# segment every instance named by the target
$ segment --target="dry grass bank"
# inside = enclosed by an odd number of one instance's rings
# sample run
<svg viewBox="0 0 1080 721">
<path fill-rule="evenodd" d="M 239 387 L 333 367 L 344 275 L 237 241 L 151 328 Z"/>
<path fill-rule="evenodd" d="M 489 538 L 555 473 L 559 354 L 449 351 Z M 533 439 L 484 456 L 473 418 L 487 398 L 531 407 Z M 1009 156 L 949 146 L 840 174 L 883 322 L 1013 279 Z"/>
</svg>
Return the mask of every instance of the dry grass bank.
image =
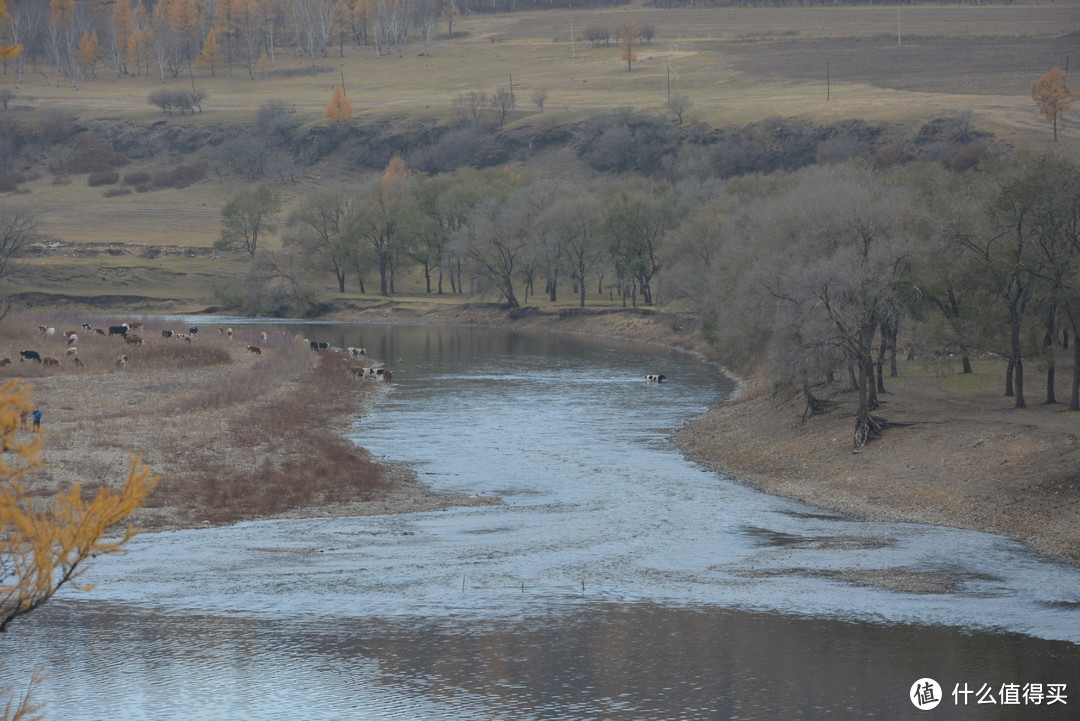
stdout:
<svg viewBox="0 0 1080 721">
<path fill-rule="evenodd" d="M 407 469 L 382 466 L 343 435 L 393 385 L 352 379 L 347 356 L 340 353 L 315 353 L 293 336 L 270 330 L 265 341 L 253 325 L 230 337 L 218 335 L 214 325 L 206 325 L 193 343 L 162 339 L 158 324 L 144 328 L 145 345 L 126 345 L 122 338 L 90 335 L 77 346 L 85 367 L 78 368 L 65 358 L 58 368 L 18 361 L 0 370 L 0 375 L 27 380 L 34 385 L 33 400 L 44 415 L 42 430 L 47 433 L 43 470 L 29 475 L 26 484 L 34 496 L 48 497 L 78 481 L 88 490 L 121 482 L 132 455 L 139 455 L 160 477 L 159 486 L 133 520 L 148 531 L 203 526 L 260 518 L 372 514 L 427 510 L 452 505 L 491 503 L 491 499 L 435 494 L 417 482 Z M 11 349 L 34 348 L 63 355 L 63 339 L 39 335 L 36 320 L 8 317 L 0 327 L 0 347 Z M 129 357 L 123 369 L 114 362 L 121 352 Z M 247 351 L 248 344 L 259 345 L 260 355 Z"/>
<path fill-rule="evenodd" d="M 1016 411 L 1000 389 L 1004 368 L 986 368 L 979 377 L 960 383 L 954 382 L 958 368 L 947 371 L 912 363 L 901 365 L 902 378 L 889 380 L 879 415 L 902 426 L 888 428 L 882 437 L 854 453 L 852 446 L 856 398 L 835 387 L 829 397 L 838 404 L 830 413 L 804 420 L 802 399 L 775 395 L 749 383 L 738 398 L 705 414 L 679 431 L 675 440 L 690 458 L 769 492 L 871 520 L 912 522 L 988 531 L 1024 541 L 1043 553 L 1080 564 L 1080 500 L 1078 416 L 1059 405 L 1045 406 L 1029 396 L 1029 409 Z"/>
<path fill-rule="evenodd" d="M 89 484 L 118 482 L 131 451 L 140 452 L 163 477 L 162 486 L 137 521 L 153 529 L 187 527 L 261 517 L 340 515 L 426 510 L 452 504 L 488 504 L 494 499 L 431 494 L 406 469 L 381 467 L 340 437 L 391 386 L 350 379 L 344 354 L 314 354 L 290 337 L 268 343 L 259 357 L 242 350 L 252 338 L 224 338 L 212 333 L 198 342 L 206 348 L 182 360 L 147 346 L 142 364 L 119 369 L 106 363 L 119 340 L 100 338 L 105 359 L 83 372 L 67 367 L 50 370 L 17 362 L 0 373 L 33 378 L 45 417 L 48 471 L 35 478 L 35 490 L 44 496 L 78 480 Z M 1076 415 L 1058 406 L 1040 406 L 1032 395 L 1030 409 L 1016 411 L 1000 391 L 1001 369 L 985 360 L 972 377 L 940 364 L 901 363 L 901 377 L 888 380 L 881 416 L 905 426 L 892 428 L 857 454 L 852 452 L 853 398 L 832 388 L 833 412 L 802 421 L 802 403 L 746 383 L 743 395 L 685 426 L 675 438 L 690 458 L 768 491 L 868 519 L 937 524 L 990 531 L 1027 542 L 1040 551 L 1080 564 L 1080 487 L 1075 470 L 1080 446 Z M 615 337 L 665 345 L 708 358 L 709 350 L 693 317 L 642 310 L 529 310 L 512 315 L 492 304 L 443 304 L 414 302 L 342 311 L 341 320 L 494 326 Z M 0 349 L 41 340 L 31 322 L 17 327 L 11 317 L 0 324 Z"/>
</svg>

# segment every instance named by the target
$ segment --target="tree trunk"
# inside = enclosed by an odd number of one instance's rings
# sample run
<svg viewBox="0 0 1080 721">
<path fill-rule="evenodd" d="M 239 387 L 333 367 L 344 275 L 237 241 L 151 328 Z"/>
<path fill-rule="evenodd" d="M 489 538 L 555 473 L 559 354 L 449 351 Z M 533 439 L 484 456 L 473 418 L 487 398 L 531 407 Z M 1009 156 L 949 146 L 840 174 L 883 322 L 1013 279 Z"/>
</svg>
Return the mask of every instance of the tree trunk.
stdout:
<svg viewBox="0 0 1080 721">
<path fill-rule="evenodd" d="M 1026 408 L 1026 403 L 1024 397 L 1024 377 L 1023 362 L 1022 358 L 1018 358 L 1014 365 L 1014 383 L 1015 397 L 1014 408 L 1019 409 Z"/>
<path fill-rule="evenodd" d="M 1076 343 L 1074 338 L 1073 349 L 1073 361 L 1074 365 L 1070 398 L 1069 411 L 1080 411 L 1080 344 Z"/>
<path fill-rule="evenodd" d="M 1046 395 L 1044 404 L 1056 404 L 1055 386 L 1056 366 L 1055 341 L 1057 330 L 1056 324 L 1057 304 L 1053 303 L 1049 311 L 1046 321 L 1046 332 L 1044 338 L 1044 348 L 1049 352 L 1046 382 Z"/>
<path fill-rule="evenodd" d="M 1011 397 L 1015 396 L 1013 383 L 1014 375 L 1015 360 L 1010 357 L 1007 367 L 1005 378 L 1005 386 L 1004 397 Z"/>
</svg>

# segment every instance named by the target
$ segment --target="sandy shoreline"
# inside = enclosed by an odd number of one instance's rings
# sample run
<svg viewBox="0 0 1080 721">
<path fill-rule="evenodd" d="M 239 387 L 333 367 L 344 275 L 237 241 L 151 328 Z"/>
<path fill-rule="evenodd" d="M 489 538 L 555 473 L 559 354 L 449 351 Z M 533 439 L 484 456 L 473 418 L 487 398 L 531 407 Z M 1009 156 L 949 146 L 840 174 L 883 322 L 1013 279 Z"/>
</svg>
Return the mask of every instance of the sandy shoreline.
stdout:
<svg viewBox="0 0 1080 721">
<path fill-rule="evenodd" d="M 890 383 L 897 391 L 885 397 L 882 416 L 911 424 L 888 432 L 857 454 L 850 449 L 851 399 L 839 389 L 825 390 L 839 403 L 832 413 L 803 422 L 801 404 L 743 383 L 738 397 L 711 410 L 678 431 L 673 439 L 690 459 L 766 491 L 869 520 L 914 522 L 990 531 L 1018 539 L 1054 557 L 1080 564 L 1080 498 L 1073 470 L 1080 445 L 1076 416 L 1052 407 L 1015 412 L 993 391 L 945 398 L 919 367 L 913 365 Z M 130 400 L 168 406 L 192 384 L 219 383 L 256 361 L 236 352 L 227 367 L 187 371 L 178 378 L 176 371 L 41 378 L 36 392 L 47 409 L 47 471 L 35 491 L 43 495 L 73 481 L 115 479 L 134 447 L 162 475 L 184 473 L 184 456 L 131 414 Z M 470 325 L 603 336 L 663 345 L 710 359 L 693 317 L 645 311 L 561 312 L 526 311 L 513 314 L 489 304 L 411 307 L 387 304 L 371 311 L 349 310 L 336 317 L 338 321 Z M 410 468 L 383 466 L 384 483 L 376 490 L 347 498 L 318 498 L 274 513 L 256 512 L 232 520 L 406 513 L 500 502 L 494 498 L 436 492 L 418 479 Z M 252 452 L 219 428 L 252 411 L 242 405 L 170 418 L 187 445 L 217 445 L 213 452 L 225 459 L 248 458 Z M 320 419 L 318 433 L 341 438 L 392 387 L 370 383 L 350 387 L 344 403 Z M 213 524 L 162 504 L 140 511 L 134 520 L 151 532 Z M 285 399 L 301 390 L 286 382 L 271 393 Z M 102 439 L 102 425 L 126 440 L 122 443 Z"/>
</svg>

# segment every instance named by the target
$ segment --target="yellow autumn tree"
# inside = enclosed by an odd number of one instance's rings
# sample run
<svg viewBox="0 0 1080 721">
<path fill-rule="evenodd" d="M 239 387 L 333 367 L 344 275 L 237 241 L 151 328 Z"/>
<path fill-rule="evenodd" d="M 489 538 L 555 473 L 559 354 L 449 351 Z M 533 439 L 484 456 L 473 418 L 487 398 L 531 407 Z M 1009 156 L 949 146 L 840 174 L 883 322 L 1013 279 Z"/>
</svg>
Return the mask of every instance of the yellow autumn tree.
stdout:
<svg viewBox="0 0 1080 721">
<path fill-rule="evenodd" d="M 4 452 L 0 457 L 0 633 L 5 632 L 12 621 L 39 608 L 65 586 L 87 590 L 92 587 L 79 581 L 90 559 L 101 554 L 120 551 L 137 531 L 130 526 L 114 538 L 105 538 L 108 530 L 126 519 L 142 504 L 158 480 L 137 458 L 133 460 L 124 484 L 117 490 L 102 486 L 92 498 L 86 498 L 78 484 L 45 503 L 33 500 L 19 481 L 41 465 L 42 436 L 38 434 L 26 441 L 19 432 L 22 416 L 31 409 L 31 386 L 13 379 L 0 387 L 0 445 Z M 32 718 L 37 708 L 28 691 L 13 699 L 10 689 L 0 689 L 0 721 Z M 38 672 L 31 678 L 31 687 L 43 676 Z"/>
<path fill-rule="evenodd" d="M 127 74 L 127 55 L 134 22 L 134 17 L 130 3 L 126 2 L 116 2 L 113 8 L 112 23 L 114 38 L 113 46 L 114 50 L 112 58 L 117 74 Z"/>
<path fill-rule="evenodd" d="M 1066 73 L 1059 68 L 1055 67 L 1032 83 L 1032 97 L 1038 108 L 1040 113 L 1047 121 L 1053 125 L 1054 141 L 1058 140 L 1058 119 L 1070 106 L 1074 95 L 1068 90 Z"/>
<path fill-rule="evenodd" d="M 5 46 L 0 44 L 0 58 L 9 59 L 13 59 L 18 56 L 22 49 L 22 46 L 16 44 Z M 6 9 L 6 4 L 4 0 L 0 0 L 0 18 L 6 18 L 11 19 Z"/>
<path fill-rule="evenodd" d="M 84 71 L 88 73 L 93 77 L 96 76 L 96 66 L 101 57 L 101 48 L 96 31 L 96 29 L 88 33 L 84 32 L 78 44 L 78 50 L 79 62 Z"/>
<path fill-rule="evenodd" d="M 346 96 L 341 86 L 335 86 L 331 100 L 325 110 L 324 115 L 334 123 L 340 125 L 347 123 L 352 117 L 354 113 L 354 109 L 353 105 Z"/>
<path fill-rule="evenodd" d="M 444 5 L 440 13 L 441 19 L 447 24 L 449 37 L 453 36 L 452 26 L 460 19 L 460 11 L 453 3 Z"/>
<path fill-rule="evenodd" d="M 198 57 L 198 61 L 200 65 L 209 69 L 211 76 L 215 75 L 215 68 L 220 67 L 224 61 L 224 54 L 217 40 L 217 34 L 215 28 L 211 27 L 204 41 L 202 49 Z"/>
</svg>

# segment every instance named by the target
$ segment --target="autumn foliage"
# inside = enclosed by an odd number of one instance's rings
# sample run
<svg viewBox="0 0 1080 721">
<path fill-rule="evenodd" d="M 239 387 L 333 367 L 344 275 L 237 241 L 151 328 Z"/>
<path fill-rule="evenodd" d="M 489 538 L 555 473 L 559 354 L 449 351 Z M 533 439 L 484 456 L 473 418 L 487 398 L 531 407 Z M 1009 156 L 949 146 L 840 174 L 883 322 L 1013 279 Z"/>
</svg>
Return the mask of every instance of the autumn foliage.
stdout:
<svg viewBox="0 0 1080 721">
<path fill-rule="evenodd" d="M 1066 73 L 1059 68 L 1055 67 L 1032 83 L 1032 97 L 1038 108 L 1040 113 L 1053 127 L 1055 142 L 1058 136 L 1057 125 L 1058 118 L 1070 107 L 1073 96 L 1068 89 Z"/>
<path fill-rule="evenodd" d="M 137 459 L 133 459 L 124 484 L 118 489 L 102 487 L 88 499 L 78 484 L 45 503 L 35 502 L 18 480 L 41 465 L 42 435 L 21 429 L 24 415 L 32 409 L 29 385 L 13 379 L 0 387 L 0 444 L 5 452 L 0 457 L 0 632 L 4 632 L 13 620 L 40 607 L 65 585 L 88 590 L 92 587 L 78 582 L 90 559 L 100 554 L 119 551 L 137 531 L 129 527 L 112 539 L 104 538 L 109 529 L 123 521 L 144 501 L 156 483 L 156 477 Z M 29 718 L 34 708 L 28 694 L 3 704 L 3 698 L 10 692 L 0 689 L 0 719 Z M 30 685 L 41 677 L 36 673 Z"/>
<path fill-rule="evenodd" d="M 21 45 L 10 45 L 8 46 L 0 45 L 0 58 L 8 58 L 12 59 L 18 56 L 22 49 Z M 9 18 L 4 0 L 0 0 L 0 18 Z"/>
<path fill-rule="evenodd" d="M 325 110 L 324 115 L 329 119 L 336 124 L 343 124 L 348 122 L 352 117 L 354 113 L 354 109 L 353 105 L 345 95 L 342 86 L 335 86 L 331 100 Z"/>
</svg>

